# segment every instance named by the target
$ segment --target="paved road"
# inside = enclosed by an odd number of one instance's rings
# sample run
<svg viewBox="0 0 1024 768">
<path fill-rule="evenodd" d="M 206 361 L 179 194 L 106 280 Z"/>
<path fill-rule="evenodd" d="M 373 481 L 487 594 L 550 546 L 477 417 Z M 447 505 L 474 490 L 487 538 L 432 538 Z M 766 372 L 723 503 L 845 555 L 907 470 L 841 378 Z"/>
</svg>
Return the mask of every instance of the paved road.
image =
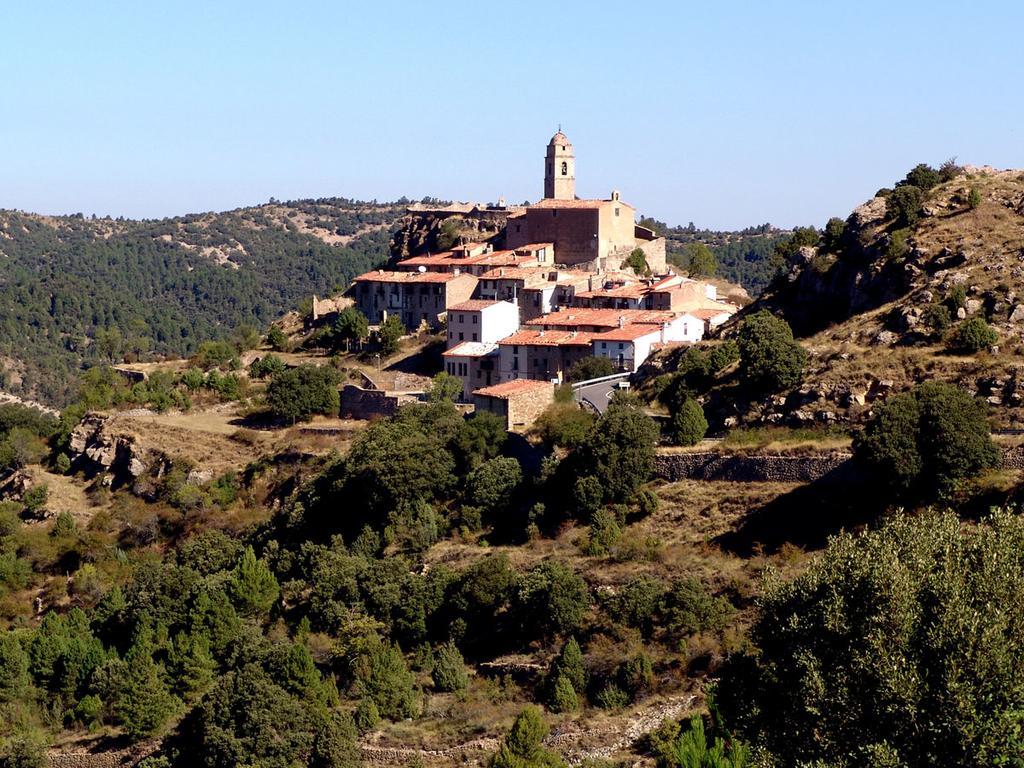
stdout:
<svg viewBox="0 0 1024 768">
<path fill-rule="evenodd" d="M 603 414 L 607 408 L 611 397 L 619 381 L 605 381 L 582 387 L 575 391 L 575 396 L 577 401 L 581 402 L 585 400 L 592 404 L 599 412 Z"/>
</svg>

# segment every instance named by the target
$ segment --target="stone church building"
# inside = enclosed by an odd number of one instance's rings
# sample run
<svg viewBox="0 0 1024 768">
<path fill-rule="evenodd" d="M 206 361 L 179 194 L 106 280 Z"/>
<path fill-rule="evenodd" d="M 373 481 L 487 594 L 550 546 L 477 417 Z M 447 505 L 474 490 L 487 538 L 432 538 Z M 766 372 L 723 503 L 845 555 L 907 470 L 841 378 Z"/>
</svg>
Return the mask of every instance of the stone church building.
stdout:
<svg viewBox="0 0 1024 768">
<path fill-rule="evenodd" d="M 535 204 L 510 214 L 507 220 L 505 242 L 507 248 L 514 249 L 532 243 L 553 243 L 556 263 L 591 270 L 617 270 L 625 258 L 636 248 L 643 250 L 649 267 L 656 274 L 663 274 L 666 270 L 664 238 L 658 237 L 652 230 L 636 225 L 636 209 L 621 200 L 618 191 L 613 191 L 608 199 L 578 199 L 575 193 L 575 158 L 573 146 L 560 129 L 548 143 L 545 159 L 544 180 L 544 198 Z"/>
</svg>

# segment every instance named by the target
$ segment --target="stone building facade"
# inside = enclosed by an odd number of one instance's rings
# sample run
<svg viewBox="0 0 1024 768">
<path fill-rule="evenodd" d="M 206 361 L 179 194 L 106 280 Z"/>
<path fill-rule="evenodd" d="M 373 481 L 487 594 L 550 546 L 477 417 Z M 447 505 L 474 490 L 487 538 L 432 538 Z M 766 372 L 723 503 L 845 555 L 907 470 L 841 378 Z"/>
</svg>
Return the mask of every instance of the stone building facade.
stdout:
<svg viewBox="0 0 1024 768">
<path fill-rule="evenodd" d="M 545 409 L 554 402 L 554 387 L 551 382 L 521 379 L 479 389 L 473 392 L 473 401 L 477 411 L 486 411 L 496 414 L 505 420 L 507 431 L 521 431 L 527 429 Z"/>
</svg>

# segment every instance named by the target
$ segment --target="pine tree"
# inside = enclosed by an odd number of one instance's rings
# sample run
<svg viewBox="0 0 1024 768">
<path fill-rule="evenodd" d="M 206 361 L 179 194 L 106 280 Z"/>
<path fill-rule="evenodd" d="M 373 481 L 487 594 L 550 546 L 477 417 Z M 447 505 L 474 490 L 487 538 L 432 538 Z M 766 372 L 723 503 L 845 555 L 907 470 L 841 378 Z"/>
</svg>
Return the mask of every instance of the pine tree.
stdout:
<svg viewBox="0 0 1024 768">
<path fill-rule="evenodd" d="M 216 664 L 210 652 L 210 643 L 205 636 L 181 632 L 174 639 L 167 663 L 169 672 L 174 682 L 175 692 L 186 700 L 194 699 L 205 691 L 213 680 Z"/>
<path fill-rule="evenodd" d="M 453 643 L 447 643 L 439 649 L 432 673 L 432 679 L 438 691 L 447 692 L 462 690 L 468 685 L 468 676 L 462 654 Z"/>
<path fill-rule="evenodd" d="M 252 548 L 247 547 L 232 574 L 231 580 L 228 584 L 229 593 L 235 605 L 243 615 L 251 616 L 267 613 L 277 601 L 280 591 L 278 582 L 264 561 L 257 559 Z"/>
</svg>

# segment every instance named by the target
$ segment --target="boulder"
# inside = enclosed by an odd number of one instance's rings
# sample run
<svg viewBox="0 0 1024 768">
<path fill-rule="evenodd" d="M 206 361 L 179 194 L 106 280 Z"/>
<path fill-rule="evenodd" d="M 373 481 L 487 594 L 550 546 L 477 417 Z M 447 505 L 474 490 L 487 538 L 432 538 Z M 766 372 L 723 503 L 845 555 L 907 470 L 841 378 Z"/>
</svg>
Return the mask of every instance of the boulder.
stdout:
<svg viewBox="0 0 1024 768">
<path fill-rule="evenodd" d="M 1018 304 L 1013 307 L 1009 316 L 1009 322 L 1016 324 L 1024 321 L 1024 304 Z"/>
</svg>

